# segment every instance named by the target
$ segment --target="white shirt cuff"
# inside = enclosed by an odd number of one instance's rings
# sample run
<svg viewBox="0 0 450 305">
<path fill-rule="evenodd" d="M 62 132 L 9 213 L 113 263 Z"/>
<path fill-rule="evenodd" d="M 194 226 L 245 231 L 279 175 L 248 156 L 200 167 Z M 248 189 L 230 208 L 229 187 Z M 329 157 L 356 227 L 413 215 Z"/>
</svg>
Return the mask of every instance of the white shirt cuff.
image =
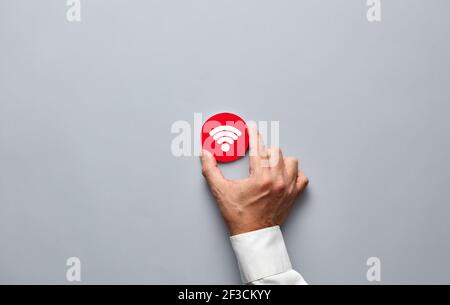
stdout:
<svg viewBox="0 0 450 305">
<path fill-rule="evenodd" d="M 232 247 L 236 255 L 242 280 L 245 284 L 268 277 L 289 271 L 292 267 L 287 251 L 281 231 L 279 226 L 266 228 L 233 236 L 230 237 Z"/>
</svg>

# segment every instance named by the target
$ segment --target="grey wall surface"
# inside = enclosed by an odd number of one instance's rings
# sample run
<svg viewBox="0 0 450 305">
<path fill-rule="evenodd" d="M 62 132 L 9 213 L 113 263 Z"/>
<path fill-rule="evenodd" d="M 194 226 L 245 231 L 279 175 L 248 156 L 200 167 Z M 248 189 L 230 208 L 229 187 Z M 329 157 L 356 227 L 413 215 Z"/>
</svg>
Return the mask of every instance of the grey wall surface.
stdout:
<svg viewBox="0 0 450 305">
<path fill-rule="evenodd" d="M 450 29 L 448 0 L 382 0 L 382 23 L 369 23 L 366 19 L 367 5 L 365 0 L 252 0 L 236 1 L 214 0 L 131 0 L 82 0 L 82 22 L 67 22 L 65 0 L 0 0 L 0 283 L 66 283 L 66 258 L 76 256 L 82 260 L 82 283 L 239 284 L 239 276 L 224 224 L 207 189 L 196 157 L 175 158 L 171 153 L 171 124 L 177 120 L 192 121 L 194 112 L 201 112 L 205 118 L 222 111 L 234 112 L 247 120 L 280 120 L 281 144 L 286 155 L 297 155 L 312 184 L 283 229 L 293 266 L 312 284 L 366 283 L 367 258 L 374 256 L 382 260 L 382 283 L 450 283 L 450 186 Z M 228 177 L 242 177 L 247 173 L 247 158 L 222 168 Z"/>
</svg>

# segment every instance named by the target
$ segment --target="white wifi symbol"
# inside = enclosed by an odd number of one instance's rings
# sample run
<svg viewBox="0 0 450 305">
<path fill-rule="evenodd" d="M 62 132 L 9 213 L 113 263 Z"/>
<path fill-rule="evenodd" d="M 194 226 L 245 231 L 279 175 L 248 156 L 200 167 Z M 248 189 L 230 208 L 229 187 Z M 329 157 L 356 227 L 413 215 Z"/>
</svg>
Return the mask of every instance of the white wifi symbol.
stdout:
<svg viewBox="0 0 450 305">
<path fill-rule="evenodd" d="M 238 137 L 242 135 L 242 134 L 240 130 L 232 126 L 225 125 L 223 126 L 219 126 L 211 130 L 209 133 L 218 144 L 221 145 L 221 149 L 224 153 L 229 151 L 231 147 L 229 146 L 232 145 L 238 138 Z"/>
</svg>

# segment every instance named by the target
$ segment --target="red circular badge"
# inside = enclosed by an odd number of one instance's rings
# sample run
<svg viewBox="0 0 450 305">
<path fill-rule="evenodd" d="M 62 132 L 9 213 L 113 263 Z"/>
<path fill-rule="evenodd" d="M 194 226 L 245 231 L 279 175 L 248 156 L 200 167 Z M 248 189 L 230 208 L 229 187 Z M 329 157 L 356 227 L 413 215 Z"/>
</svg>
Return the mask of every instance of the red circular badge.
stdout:
<svg viewBox="0 0 450 305">
<path fill-rule="evenodd" d="M 203 149 L 212 153 L 218 162 L 232 162 L 244 156 L 249 146 L 249 138 L 247 126 L 244 120 L 235 114 L 229 113 L 219 113 L 209 118 L 204 124 L 202 128 L 202 143 Z"/>
</svg>

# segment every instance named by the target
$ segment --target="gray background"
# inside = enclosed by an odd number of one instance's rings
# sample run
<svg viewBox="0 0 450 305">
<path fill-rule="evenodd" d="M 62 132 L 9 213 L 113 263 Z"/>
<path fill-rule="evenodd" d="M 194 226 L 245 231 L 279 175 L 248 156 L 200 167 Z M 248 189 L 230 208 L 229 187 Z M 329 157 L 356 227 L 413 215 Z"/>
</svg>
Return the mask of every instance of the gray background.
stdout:
<svg viewBox="0 0 450 305">
<path fill-rule="evenodd" d="M 280 120 L 282 146 L 286 155 L 298 156 L 312 184 L 283 229 L 292 262 L 311 284 L 366 283 L 366 259 L 374 255 L 382 260 L 382 283 L 450 283 L 450 226 L 447 219 L 450 215 L 450 132 L 450 29 L 448 0 L 383 0 L 383 22 L 375 24 L 367 22 L 365 0 L 252 0 L 236 1 L 214 0 L 96 0 L 82 1 L 82 23 L 67 23 L 65 0 L 0 0 L 0 283 L 65 283 L 66 258 L 77 255 L 82 261 L 82 283 L 153 283 L 238 284 L 240 279 L 224 225 L 205 185 L 197 158 L 174 158 L 170 152 L 171 124 L 177 120 L 193 121 L 193 112 L 202 112 L 205 118 L 220 111 L 231 111 L 249 120 Z M 223 168 L 229 178 L 246 176 L 247 158 Z"/>
</svg>

